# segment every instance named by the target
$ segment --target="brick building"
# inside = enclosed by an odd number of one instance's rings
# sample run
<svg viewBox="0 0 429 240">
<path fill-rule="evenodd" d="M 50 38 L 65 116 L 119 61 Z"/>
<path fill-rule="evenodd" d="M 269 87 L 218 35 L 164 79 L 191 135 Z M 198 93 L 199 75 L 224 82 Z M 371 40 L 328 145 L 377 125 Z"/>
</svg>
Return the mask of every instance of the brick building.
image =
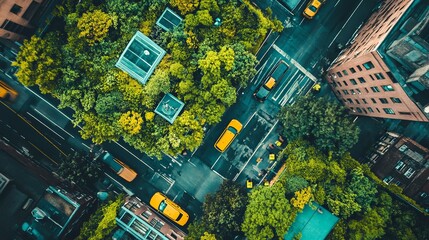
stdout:
<svg viewBox="0 0 429 240">
<path fill-rule="evenodd" d="M 117 225 L 123 230 L 115 233 L 116 239 L 120 240 L 123 239 L 136 239 L 143 240 L 147 239 L 178 240 L 183 240 L 186 236 L 186 234 L 173 224 L 167 220 L 156 211 L 146 204 L 142 202 L 138 198 L 133 196 L 134 197 L 127 197 L 124 204 L 116 218 Z"/>
<path fill-rule="evenodd" d="M 7 39 L 15 41 L 21 41 L 26 38 L 27 38 L 33 34 L 35 30 L 35 27 L 39 24 L 39 20 L 46 14 L 46 10 L 52 7 L 51 4 L 57 0 L 0 0 L 0 38 Z"/>
<path fill-rule="evenodd" d="M 429 150 L 411 139 L 391 132 L 386 132 L 376 144 L 372 151 L 367 155 L 367 159 L 372 170 L 385 184 L 394 184 L 402 188 L 404 194 L 410 197 L 423 206 L 429 208 Z"/>
<path fill-rule="evenodd" d="M 372 15 L 359 31 L 348 47 L 344 49 L 330 67 L 325 77 L 339 100 L 349 109 L 351 114 L 374 117 L 429 122 L 429 6 L 425 0 L 390 0 L 384 2 L 379 10 Z"/>
</svg>

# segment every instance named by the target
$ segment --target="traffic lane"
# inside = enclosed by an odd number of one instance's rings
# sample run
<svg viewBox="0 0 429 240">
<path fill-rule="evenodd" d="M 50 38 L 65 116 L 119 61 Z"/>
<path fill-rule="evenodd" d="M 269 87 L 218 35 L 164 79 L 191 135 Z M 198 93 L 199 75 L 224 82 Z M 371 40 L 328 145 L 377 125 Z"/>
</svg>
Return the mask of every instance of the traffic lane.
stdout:
<svg viewBox="0 0 429 240">
<path fill-rule="evenodd" d="M 14 129 L 26 138 L 28 142 L 29 142 L 51 161 L 58 164 L 58 157 L 64 155 L 60 148 L 44 134 L 38 129 L 32 123 L 20 116 L 15 112 L 14 112 L 3 104 L 0 104 L 0 111 L 2 112 L 2 116 L 8 118 L 8 124 Z"/>
</svg>

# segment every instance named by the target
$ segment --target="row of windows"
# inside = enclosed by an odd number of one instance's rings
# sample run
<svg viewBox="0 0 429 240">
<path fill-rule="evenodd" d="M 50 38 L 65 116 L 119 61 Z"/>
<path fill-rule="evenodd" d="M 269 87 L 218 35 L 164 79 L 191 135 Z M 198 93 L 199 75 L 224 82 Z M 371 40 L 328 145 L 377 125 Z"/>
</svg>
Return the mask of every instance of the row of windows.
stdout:
<svg viewBox="0 0 429 240">
<path fill-rule="evenodd" d="M 402 102 L 400 98 L 392 97 L 390 99 L 392 103 L 402 103 Z M 385 98 L 379 98 L 380 103 L 384 104 L 388 104 L 390 102 Z M 343 99 L 344 102 L 347 102 L 351 104 L 354 104 L 353 100 L 351 98 L 347 98 L 347 100 Z M 368 104 L 367 100 L 364 98 L 360 99 L 362 100 L 364 104 Z M 371 99 L 372 103 L 376 104 L 377 103 L 376 99 L 372 98 Z M 356 104 L 360 104 L 360 101 L 357 99 L 355 99 Z"/>
<path fill-rule="evenodd" d="M 373 63 L 370 61 L 368 61 L 361 65 L 367 70 L 373 69 L 375 67 Z M 336 72 L 336 75 L 339 77 L 348 76 L 349 74 L 347 70 L 343 70 L 340 72 L 341 71 Z M 356 73 L 355 67 L 354 69 L 353 67 L 348 70 L 352 73 Z M 360 71 L 362 71 L 363 70 L 361 66 L 359 65 L 357 65 L 356 68 Z"/>
<path fill-rule="evenodd" d="M 350 107 L 351 111 L 355 112 L 368 114 L 369 113 L 374 113 L 374 111 L 372 107 L 363 108 L 357 107 L 356 108 Z M 387 114 L 392 115 L 396 115 L 395 111 L 393 109 L 389 108 L 383 108 L 384 113 Z M 413 115 L 409 112 L 405 112 L 399 111 L 398 113 L 401 115 L 409 115 L 407 116 Z M 375 108 L 378 113 L 382 113 L 381 112 L 379 108 Z"/>
<path fill-rule="evenodd" d="M 381 73 L 375 73 L 374 76 L 371 74 L 369 75 L 372 80 L 376 80 L 374 79 L 380 80 L 384 80 L 385 78 L 385 76 Z M 345 84 L 343 85 L 348 86 L 348 82 L 344 80 L 342 82 L 338 81 L 333 81 L 332 83 L 333 87 L 338 87 L 336 86 L 342 87 L 342 83 Z M 367 83 L 366 82 L 366 80 L 362 77 L 358 77 L 358 79 L 359 83 Z M 355 79 L 353 79 L 353 78 L 349 80 L 352 85 L 357 85 L 358 83 Z"/>
<path fill-rule="evenodd" d="M 357 94 L 361 94 L 361 92 L 359 88 L 355 88 L 357 89 L 342 90 L 343 95 L 348 95 L 353 94 L 351 95 Z M 390 85 L 382 85 L 381 88 L 386 92 L 394 91 L 394 88 Z M 369 88 L 371 89 L 374 93 L 380 92 L 379 86 L 374 86 Z M 335 92 L 339 95 L 341 95 L 341 92 L 338 90 Z M 369 92 L 368 88 L 364 88 L 367 94 Z"/>
</svg>

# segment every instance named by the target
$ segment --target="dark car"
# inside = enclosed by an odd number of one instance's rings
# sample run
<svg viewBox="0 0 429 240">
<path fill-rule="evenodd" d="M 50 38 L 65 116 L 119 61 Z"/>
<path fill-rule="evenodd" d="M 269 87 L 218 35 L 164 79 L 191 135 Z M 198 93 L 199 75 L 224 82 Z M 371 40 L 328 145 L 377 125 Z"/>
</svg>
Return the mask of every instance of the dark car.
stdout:
<svg viewBox="0 0 429 240">
<path fill-rule="evenodd" d="M 272 89 L 274 89 L 277 84 L 281 80 L 288 69 L 289 68 L 287 64 L 283 61 L 279 61 L 268 75 L 268 76 L 265 80 L 255 91 L 253 95 L 258 101 L 262 102 L 266 100 Z"/>
</svg>

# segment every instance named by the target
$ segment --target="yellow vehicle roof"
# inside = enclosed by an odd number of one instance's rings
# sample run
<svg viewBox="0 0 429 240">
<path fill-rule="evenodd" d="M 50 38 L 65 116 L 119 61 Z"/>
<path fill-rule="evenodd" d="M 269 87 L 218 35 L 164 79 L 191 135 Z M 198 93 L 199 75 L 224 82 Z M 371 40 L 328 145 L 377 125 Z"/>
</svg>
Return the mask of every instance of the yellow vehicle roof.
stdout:
<svg viewBox="0 0 429 240">
<path fill-rule="evenodd" d="M 150 205 L 154 208 L 159 211 L 164 215 L 175 222 L 181 226 L 185 225 L 189 219 L 189 215 L 175 203 L 166 197 L 166 196 L 159 192 L 156 192 L 152 197 L 150 201 Z M 164 206 L 165 207 L 161 210 L 160 208 L 161 202 Z"/>
<path fill-rule="evenodd" d="M 273 77 L 269 77 L 271 78 L 266 82 L 265 86 L 269 89 L 272 89 L 276 83 L 276 81 Z"/>
<path fill-rule="evenodd" d="M 4 98 L 9 93 L 11 100 L 13 100 L 18 96 L 18 92 L 8 85 L 2 81 L 0 81 L 0 98 Z"/>
<path fill-rule="evenodd" d="M 231 121 L 225 129 L 224 131 L 216 142 L 215 147 L 218 151 L 223 152 L 225 151 L 234 139 L 239 132 L 240 132 L 242 128 L 242 124 L 237 120 L 236 119 L 232 119 Z"/>
</svg>

